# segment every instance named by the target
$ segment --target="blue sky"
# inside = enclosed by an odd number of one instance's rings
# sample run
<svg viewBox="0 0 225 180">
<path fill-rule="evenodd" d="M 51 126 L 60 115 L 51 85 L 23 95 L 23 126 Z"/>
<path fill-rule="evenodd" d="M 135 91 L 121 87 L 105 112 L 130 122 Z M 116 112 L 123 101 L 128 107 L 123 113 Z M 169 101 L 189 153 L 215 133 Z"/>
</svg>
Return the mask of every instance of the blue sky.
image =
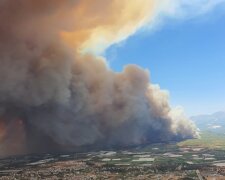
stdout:
<svg viewBox="0 0 225 180">
<path fill-rule="evenodd" d="M 107 49 L 105 55 L 112 69 L 116 71 L 121 71 L 126 64 L 136 64 L 142 67 L 150 70 L 152 82 L 160 85 L 161 89 L 167 89 L 170 93 L 170 101 L 173 106 L 181 105 L 188 116 L 199 114 L 210 113 L 221 110 L 225 110 L 225 13 L 224 8 L 216 8 L 209 12 L 193 18 L 180 19 L 168 18 L 163 20 L 163 24 L 159 26 L 153 31 L 143 30 L 132 36 L 124 42 L 118 45 L 114 45 Z"/>
</svg>

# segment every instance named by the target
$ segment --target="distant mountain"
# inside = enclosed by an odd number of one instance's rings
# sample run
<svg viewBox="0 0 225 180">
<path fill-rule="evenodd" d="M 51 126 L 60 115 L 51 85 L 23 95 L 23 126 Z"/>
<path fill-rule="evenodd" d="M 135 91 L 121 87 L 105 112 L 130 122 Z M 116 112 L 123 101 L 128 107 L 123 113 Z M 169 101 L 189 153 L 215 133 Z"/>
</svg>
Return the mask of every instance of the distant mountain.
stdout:
<svg viewBox="0 0 225 180">
<path fill-rule="evenodd" d="M 194 116 L 190 118 L 196 125 L 201 131 L 209 131 L 221 133 L 225 133 L 225 111 L 221 111 L 210 115 L 202 115 Z"/>
</svg>

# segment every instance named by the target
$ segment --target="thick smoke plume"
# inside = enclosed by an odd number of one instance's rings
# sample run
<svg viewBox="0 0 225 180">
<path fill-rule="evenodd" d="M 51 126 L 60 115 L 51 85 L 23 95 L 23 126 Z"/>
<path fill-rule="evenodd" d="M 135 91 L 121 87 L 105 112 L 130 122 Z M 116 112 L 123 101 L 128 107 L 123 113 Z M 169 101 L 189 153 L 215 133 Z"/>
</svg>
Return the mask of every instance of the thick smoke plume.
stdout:
<svg viewBox="0 0 225 180">
<path fill-rule="evenodd" d="M 149 72 L 134 65 L 127 65 L 121 73 L 113 72 L 107 65 L 104 59 L 96 57 L 86 52 L 102 50 L 111 44 L 124 39 L 129 35 L 133 33 L 146 22 L 151 20 L 154 13 L 154 1 L 148 0 L 137 1 L 133 0 L 38 0 L 1 0 L 0 5 L 0 155 L 4 155 L 39 152 L 75 150 L 84 147 L 92 147 L 100 145 L 104 147 L 119 146 L 149 142 L 149 143 L 183 139 L 195 137 L 196 133 L 194 125 L 181 114 L 169 106 L 167 93 L 163 91 L 157 86 L 149 83 Z"/>
</svg>

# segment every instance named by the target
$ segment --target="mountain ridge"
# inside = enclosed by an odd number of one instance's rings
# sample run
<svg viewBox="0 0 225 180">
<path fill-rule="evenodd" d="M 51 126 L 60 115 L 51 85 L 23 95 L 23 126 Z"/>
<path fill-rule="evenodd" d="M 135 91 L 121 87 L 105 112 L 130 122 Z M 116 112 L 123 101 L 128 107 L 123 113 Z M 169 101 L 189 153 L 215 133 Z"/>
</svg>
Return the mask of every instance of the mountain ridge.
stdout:
<svg viewBox="0 0 225 180">
<path fill-rule="evenodd" d="M 190 117 L 190 118 L 196 125 L 200 130 L 201 131 L 210 131 L 220 133 L 225 133 L 225 111 L 219 111 L 212 114 L 205 114 Z"/>
</svg>

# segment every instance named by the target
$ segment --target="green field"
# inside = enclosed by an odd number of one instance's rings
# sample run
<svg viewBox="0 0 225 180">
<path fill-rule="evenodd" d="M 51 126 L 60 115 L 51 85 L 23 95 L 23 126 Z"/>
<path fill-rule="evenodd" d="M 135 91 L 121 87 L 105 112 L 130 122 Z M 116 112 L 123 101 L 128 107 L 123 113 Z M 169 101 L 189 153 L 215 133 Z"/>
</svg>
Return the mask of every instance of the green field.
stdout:
<svg viewBox="0 0 225 180">
<path fill-rule="evenodd" d="M 212 149 L 221 149 L 225 150 L 225 134 L 213 133 L 214 132 L 205 131 L 200 134 L 201 137 L 198 139 L 192 139 L 188 140 L 178 143 L 178 146 L 185 147 L 183 146 L 198 147 L 202 147 Z"/>
</svg>

